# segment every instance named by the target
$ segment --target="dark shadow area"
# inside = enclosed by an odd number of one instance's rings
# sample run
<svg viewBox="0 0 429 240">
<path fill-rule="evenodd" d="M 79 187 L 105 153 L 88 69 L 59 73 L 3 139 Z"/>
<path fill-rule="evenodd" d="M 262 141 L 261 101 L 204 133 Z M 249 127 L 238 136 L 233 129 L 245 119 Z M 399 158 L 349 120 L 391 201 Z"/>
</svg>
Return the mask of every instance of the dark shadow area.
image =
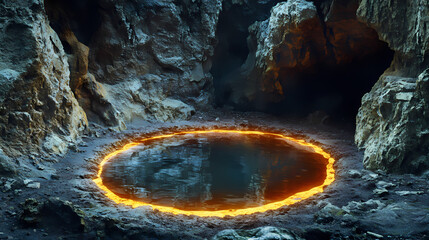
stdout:
<svg viewBox="0 0 429 240">
<path fill-rule="evenodd" d="M 310 68 L 302 69 L 280 69 L 279 73 L 279 77 L 283 90 L 283 97 L 282 101 L 275 103 L 264 104 L 263 96 L 259 99 L 259 103 L 254 103 L 254 108 L 270 113 L 280 115 L 287 115 L 295 117 L 305 117 L 312 113 L 319 111 L 326 113 L 332 121 L 350 121 L 354 123 L 354 119 L 361 104 L 361 100 L 364 94 L 370 91 L 378 79 L 390 65 L 392 61 L 394 52 L 388 48 L 387 43 L 381 43 L 385 46 L 372 54 L 367 56 L 354 58 L 351 62 L 345 64 L 333 65 L 328 63 L 322 62 Z"/>
<path fill-rule="evenodd" d="M 97 1 L 77 0 L 45 0 L 45 9 L 48 15 L 51 27 L 59 34 L 71 30 L 76 36 L 78 40 L 87 46 L 89 45 L 93 35 L 97 30 L 101 23 L 101 18 L 99 14 L 99 8 Z M 67 51 L 67 43 L 62 42 L 66 51 Z"/>
<path fill-rule="evenodd" d="M 214 79 L 215 95 L 215 107 L 231 107 L 239 111 L 257 111 L 269 113 L 275 115 L 327 123 L 346 123 L 354 128 L 356 114 L 361 104 L 361 100 L 364 94 L 369 92 L 379 78 L 390 65 L 393 59 L 394 52 L 388 48 L 388 44 L 379 40 L 376 31 L 368 27 L 363 26 L 356 18 L 355 13 L 358 6 L 357 2 L 345 3 L 339 3 L 333 7 L 326 5 L 321 6 L 319 1 L 315 1 L 316 6 L 320 20 L 320 24 L 311 27 L 321 26 L 324 35 L 319 36 L 315 34 L 314 39 L 308 39 L 302 49 L 302 56 L 308 54 L 318 61 L 305 65 L 299 64 L 293 68 L 281 61 L 291 61 L 289 56 L 290 46 L 296 43 L 283 42 L 274 49 L 273 57 L 276 62 L 276 80 L 264 73 L 265 69 L 250 71 L 246 70 L 245 62 L 247 58 L 254 62 L 255 56 L 249 53 L 249 47 L 256 52 L 256 42 L 248 38 L 249 34 L 248 27 L 256 21 L 262 21 L 270 18 L 270 10 L 277 2 L 272 1 L 261 5 L 256 3 L 245 6 L 225 4 L 219 19 L 217 34 L 219 41 L 213 60 L 212 74 Z M 280 84 L 281 93 L 262 92 L 264 87 L 275 84 Z M 247 86 L 254 90 L 254 94 L 249 98 L 245 93 Z M 331 18 L 326 21 L 325 16 L 329 13 Z M 251 75 L 242 75 L 248 71 Z M 248 79 L 257 79 L 255 83 Z"/>
<path fill-rule="evenodd" d="M 214 55 L 212 59 L 213 63 L 211 70 L 214 79 L 215 97 L 215 102 L 216 106 L 221 106 L 225 104 L 225 100 L 229 99 L 230 89 L 226 89 L 227 82 L 233 80 L 238 73 L 241 66 L 245 61 L 248 56 L 249 52 L 247 41 L 247 37 L 249 36 L 248 27 L 256 21 L 262 21 L 269 18 L 271 8 L 277 4 L 281 0 L 267 0 L 265 1 L 250 1 L 244 5 L 238 4 L 233 4 L 229 1 L 224 0 L 222 10 L 219 16 L 219 20 L 216 33 L 218 40 Z"/>
</svg>

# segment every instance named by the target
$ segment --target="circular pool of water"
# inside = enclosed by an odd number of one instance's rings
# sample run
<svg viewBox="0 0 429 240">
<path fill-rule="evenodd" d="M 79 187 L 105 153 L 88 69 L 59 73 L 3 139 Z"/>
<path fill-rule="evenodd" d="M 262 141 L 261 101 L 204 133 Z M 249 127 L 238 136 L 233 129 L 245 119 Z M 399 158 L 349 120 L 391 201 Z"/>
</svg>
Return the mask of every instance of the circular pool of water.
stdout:
<svg viewBox="0 0 429 240">
<path fill-rule="evenodd" d="M 182 214 L 204 216 L 233 216 L 265 211 L 294 203 L 320 192 L 334 180 L 333 158 L 319 147 L 305 141 L 274 133 L 254 131 L 219 130 L 209 130 L 205 131 L 188 131 L 146 138 L 126 145 L 121 149 L 106 156 L 101 163 L 97 178 L 93 181 L 106 192 L 106 196 L 114 201 L 135 207 L 148 205 L 161 211 Z"/>
</svg>

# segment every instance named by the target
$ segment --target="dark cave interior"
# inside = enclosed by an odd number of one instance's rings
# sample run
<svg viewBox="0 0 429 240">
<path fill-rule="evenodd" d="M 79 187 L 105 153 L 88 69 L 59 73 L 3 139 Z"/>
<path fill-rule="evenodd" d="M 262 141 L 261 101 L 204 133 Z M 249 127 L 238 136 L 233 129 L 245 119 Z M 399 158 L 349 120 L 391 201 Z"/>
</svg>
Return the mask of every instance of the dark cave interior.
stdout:
<svg viewBox="0 0 429 240">
<path fill-rule="evenodd" d="M 366 41 L 359 44 L 362 51 L 355 51 L 344 59 L 335 59 L 333 47 L 328 40 L 327 47 L 328 51 L 332 51 L 331 56 L 321 57 L 317 63 L 310 66 L 300 66 L 292 68 L 282 67 L 278 70 L 278 78 L 283 90 L 282 96 L 273 101 L 272 95 L 258 93 L 255 99 L 237 102 L 231 100 L 233 92 L 242 86 L 234 86 L 231 82 L 242 77 L 241 72 L 249 53 L 249 33 L 247 29 L 253 22 L 267 19 L 270 13 L 269 9 L 278 2 L 272 1 L 264 4 L 256 4 L 246 11 L 239 10 L 241 6 L 237 5 L 225 5 L 220 15 L 217 33 L 219 40 L 213 60 L 212 72 L 215 91 L 215 107 L 222 107 L 228 106 L 240 111 L 260 111 L 276 115 L 303 119 L 315 113 L 321 113 L 325 116 L 329 116 L 329 121 L 333 123 L 346 122 L 354 127 L 355 117 L 360 106 L 363 95 L 371 90 L 377 80 L 390 65 L 393 59 L 394 52 L 389 48 L 387 43 L 381 41 L 374 30 L 368 28 L 366 34 L 370 36 Z M 325 33 L 335 38 L 333 31 L 325 27 Z M 281 66 L 282 51 L 275 57 Z M 315 1 L 319 14 L 321 6 Z M 350 35 L 356 30 L 350 29 Z M 351 42 L 353 40 L 353 36 L 349 36 Z M 310 42 L 310 49 L 312 44 L 319 44 Z"/>
</svg>

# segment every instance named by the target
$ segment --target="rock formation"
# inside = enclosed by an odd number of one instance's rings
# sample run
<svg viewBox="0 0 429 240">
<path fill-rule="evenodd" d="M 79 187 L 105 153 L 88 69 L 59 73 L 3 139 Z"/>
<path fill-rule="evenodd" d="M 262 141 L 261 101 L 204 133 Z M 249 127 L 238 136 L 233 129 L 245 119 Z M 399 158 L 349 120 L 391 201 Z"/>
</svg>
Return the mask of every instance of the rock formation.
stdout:
<svg viewBox="0 0 429 240">
<path fill-rule="evenodd" d="M 66 146 L 78 139 L 80 134 L 87 126 L 86 115 L 76 100 L 69 86 L 69 79 L 70 73 L 66 55 L 57 34 L 53 31 L 45 14 L 42 1 L 3 1 L 0 5 L 0 28 L 2 32 L 0 36 L 0 80 L 1 84 L 0 113 L 0 121 L 1 143 L 4 153 L 11 155 L 17 155 L 39 149 L 46 141 L 47 145 L 54 140 L 54 145 L 63 147 L 46 149 L 47 151 L 57 153 L 64 153 Z"/>
<path fill-rule="evenodd" d="M 385 71 L 371 91 L 363 97 L 362 102 L 356 121 L 357 125 L 355 139 L 359 147 L 365 149 L 364 164 L 367 168 L 385 170 L 391 172 L 405 172 L 420 173 L 429 167 L 429 132 L 428 117 L 429 95 L 428 74 L 429 60 L 429 3 L 425 1 L 367 1 L 363 0 L 360 5 L 357 13 L 360 19 L 376 29 L 381 39 L 389 43 L 389 47 L 395 51 L 395 57 L 390 68 Z M 399 22 L 398 19 L 406 19 Z"/>
<path fill-rule="evenodd" d="M 355 13 L 358 6 L 358 1 L 332 1 L 314 2 L 301 0 L 281 2 L 272 8 L 270 17 L 263 21 L 254 22 L 249 28 L 250 35 L 248 41 L 250 54 L 241 69 L 241 75 L 236 82 L 231 84 L 232 92 L 229 103 L 240 109 L 256 109 L 275 113 L 282 112 L 304 116 L 313 112 L 321 111 L 326 112 L 330 115 L 346 115 L 351 119 L 360 105 L 359 100 L 363 94 L 370 90 L 376 79 L 390 64 L 392 54 L 385 43 L 379 40 L 377 34 L 373 29 L 358 21 Z M 362 71 L 363 68 L 372 70 Z"/>
<path fill-rule="evenodd" d="M 166 121 L 189 118 L 195 112 L 195 108 L 203 109 L 210 106 L 212 79 L 210 73 L 210 57 L 213 53 L 217 20 L 221 5 L 220 1 L 186 1 L 179 3 L 172 1 L 146 1 L 142 3 L 135 2 L 102 0 L 98 1 L 81 2 L 38 0 L 36 1 L 7 1 L 0 4 L 1 17 L 0 70 L 1 89 L 0 94 L 0 127 L 3 149 L 7 154 L 18 155 L 23 143 L 33 145 L 23 150 L 37 151 L 41 147 L 50 153 L 65 154 L 68 146 L 76 141 L 87 126 L 87 118 L 94 122 L 108 126 L 125 128 L 125 122 L 140 119 Z"/>
</svg>

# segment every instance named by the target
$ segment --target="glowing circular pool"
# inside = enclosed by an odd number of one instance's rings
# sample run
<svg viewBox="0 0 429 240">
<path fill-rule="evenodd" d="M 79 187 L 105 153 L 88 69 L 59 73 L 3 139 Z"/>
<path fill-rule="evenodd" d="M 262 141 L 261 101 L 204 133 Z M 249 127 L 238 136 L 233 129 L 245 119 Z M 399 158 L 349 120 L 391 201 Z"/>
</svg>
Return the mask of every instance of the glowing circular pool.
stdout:
<svg viewBox="0 0 429 240">
<path fill-rule="evenodd" d="M 298 139 L 275 133 L 257 131 L 219 130 L 186 131 L 150 137 L 125 145 L 120 149 L 105 156 L 100 164 L 97 177 L 94 181 L 100 189 L 104 190 L 106 197 L 119 204 L 125 204 L 133 207 L 148 206 L 163 212 L 207 217 L 212 216 L 222 217 L 249 214 L 271 210 L 295 203 L 323 191 L 324 187 L 334 182 L 333 158 L 319 146 Z"/>
</svg>

